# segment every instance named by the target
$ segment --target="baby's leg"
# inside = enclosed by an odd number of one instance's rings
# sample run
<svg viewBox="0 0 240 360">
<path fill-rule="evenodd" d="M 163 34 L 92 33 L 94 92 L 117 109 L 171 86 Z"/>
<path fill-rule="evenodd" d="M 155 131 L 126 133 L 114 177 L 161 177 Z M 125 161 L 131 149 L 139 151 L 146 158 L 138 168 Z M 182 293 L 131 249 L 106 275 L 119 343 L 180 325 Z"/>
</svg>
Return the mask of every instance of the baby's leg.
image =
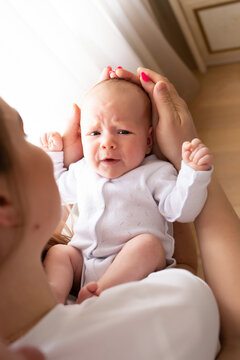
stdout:
<svg viewBox="0 0 240 360">
<path fill-rule="evenodd" d="M 103 290 L 119 284 L 143 279 L 152 272 L 163 269 L 166 266 L 165 251 L 161 243 L 157 237 L 151 234 L 142 234 L 133 238 L 126 243 L 102 277 L 98 280 L 98 289 L 95 291 L 98 296 Z"/>
<path fill-rule="evenodd" d="M 58 244 L 50 248 L 48 252 L 44 261 L 44 265 L 49 284 L 58 301 L 64 304 L 73 286 L 80 283 L 83 260 L 81 252 L 77 249 L 71 246 L 63 245 Z"/>
</svg>

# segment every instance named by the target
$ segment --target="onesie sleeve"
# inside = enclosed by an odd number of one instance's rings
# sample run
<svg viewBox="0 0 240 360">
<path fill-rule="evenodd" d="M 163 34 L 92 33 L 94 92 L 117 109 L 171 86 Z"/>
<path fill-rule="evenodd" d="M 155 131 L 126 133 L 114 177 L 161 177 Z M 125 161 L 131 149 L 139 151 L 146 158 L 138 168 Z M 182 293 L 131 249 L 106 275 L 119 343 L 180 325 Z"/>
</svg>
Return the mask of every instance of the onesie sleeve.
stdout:
<svg viewBox="0 0 240 360">
<path fill-rule="evenodd" d="M 207 187 L 210 181 L 213 169 L 206 171 L 196 171 L 187 165 L 182 161 L 180 173 L 174 178 L 174 174 L 171 174 L 165 188 L 162 189 L 161 194 L 157 194 L 158 205 L 160 213 L 165 217 L 167 221 L 172 222 L 176 221 L 183 222 L 193 222 L 202 209 L 207 198 Z"/>
<path fill-rule="evenodd" d="M 69 168 L 70 169 L 68 169 L 64 167 L 63 157 L 63 153 L 62 151 L 60 152 L 48 152 L 48 154 L 51 158 L 53 162 L 54 166 L 54 173 L 55 179 L 57 183 L 61 197 L 64 202 L 68 204 L 73 204 L 77 202 L 77 177 L 78 167 L 77 165 L 79 162 L 71 164 Z"/>
</svg>

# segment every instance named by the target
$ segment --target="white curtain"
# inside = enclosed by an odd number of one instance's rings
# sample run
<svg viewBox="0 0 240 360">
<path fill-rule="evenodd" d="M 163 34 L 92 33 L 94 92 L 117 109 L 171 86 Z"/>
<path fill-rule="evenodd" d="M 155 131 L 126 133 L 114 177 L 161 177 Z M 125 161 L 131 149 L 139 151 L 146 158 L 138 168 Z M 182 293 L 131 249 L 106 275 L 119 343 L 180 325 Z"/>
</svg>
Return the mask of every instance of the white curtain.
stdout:
<svg viewBox="0 0 240 360">
<path fill-rule="evenodd" d="M 164 74 L 171 80 L 185 99 L 189 100 L 198 90 L 198 83 L 190 71 L 176 54 L 164 37 L 155 20 L 147 0 L 0 0 L 0 95 L 20 112 L 25 124 L 25 128 L 30 140 L 36 143 L 39 135 L 44 131 L 55 130 L 62 132 L 74 102 L 79 103 L 83 93 L 95 83 L 103 67 L 109 65 L 115 67 L 120 65 L 134 72 L 138 66 L 145 66 Z"/>
</svg>

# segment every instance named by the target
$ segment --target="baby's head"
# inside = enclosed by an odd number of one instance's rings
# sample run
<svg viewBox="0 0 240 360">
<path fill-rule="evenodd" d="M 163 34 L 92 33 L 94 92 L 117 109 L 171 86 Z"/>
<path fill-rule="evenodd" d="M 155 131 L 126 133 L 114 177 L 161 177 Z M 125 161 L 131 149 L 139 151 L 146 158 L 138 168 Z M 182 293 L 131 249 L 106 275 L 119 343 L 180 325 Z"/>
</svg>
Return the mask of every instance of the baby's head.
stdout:
<svg viewBox="0 0 240 360">
<path fill-rule="evenodd" d="M 86 94 L 82 105 L 81 122 L 81 131 L 84 156 L 88 164 L 100 175 L 107 178 L 116 178 L 139 166 L 143 160 L 145 156 L 151 152 L 152 144 L 151 109 L 151 103 L 149 97 L 141 87 L 128 81 L 119 79 L 109 79 L 97 84 Z"/>
</svg>

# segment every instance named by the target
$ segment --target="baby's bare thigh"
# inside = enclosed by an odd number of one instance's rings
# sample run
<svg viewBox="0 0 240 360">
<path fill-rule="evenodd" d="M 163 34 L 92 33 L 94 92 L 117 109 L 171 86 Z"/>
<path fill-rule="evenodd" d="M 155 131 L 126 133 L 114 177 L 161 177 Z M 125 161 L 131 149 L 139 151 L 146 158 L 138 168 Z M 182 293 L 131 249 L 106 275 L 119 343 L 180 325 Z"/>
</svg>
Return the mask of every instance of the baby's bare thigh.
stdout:
<svg viewBox="0 0 240 360">
<path fill-rule="evenodd" d="M 49 265 L 50 266 L 56 266 L 56 264 L 63 267 L 68 271 L 72 271 L 73 273 L 74 278 L 81 277 L 82 267 L 83 263 L 83 259 L 81 251 L 74 247 L 69 245 L 65 245 L 59 244 L 50 248 L 48 252 L 44 261 L 44 264 L 47 269 Z"/>
<path fill-rule="evenodd" d="M 160 239 L 156 236 L 150 233 L 144 233 L 139 235 L 138 235 L 128 241 L 125 245 L 125 246 L 129 248 L 133 247 L 136 253 L 137 253 L 144 258 L 148 257 L 150 261 L 154 261 L 156 264 L 156 270 L 160 270 L 166 266 L 166 253 Z"/>
<path fill-rule="evenodd" d="M 70 262 L 74 273 L 74 277 L 81 278 L 81 275 L 83 263 L 83 258 L 81 250 L 78 249 L 70 245 L 62 245 L 66 247 L 65 248 L 64 251 L 66 252 Z"/>
</svg>

